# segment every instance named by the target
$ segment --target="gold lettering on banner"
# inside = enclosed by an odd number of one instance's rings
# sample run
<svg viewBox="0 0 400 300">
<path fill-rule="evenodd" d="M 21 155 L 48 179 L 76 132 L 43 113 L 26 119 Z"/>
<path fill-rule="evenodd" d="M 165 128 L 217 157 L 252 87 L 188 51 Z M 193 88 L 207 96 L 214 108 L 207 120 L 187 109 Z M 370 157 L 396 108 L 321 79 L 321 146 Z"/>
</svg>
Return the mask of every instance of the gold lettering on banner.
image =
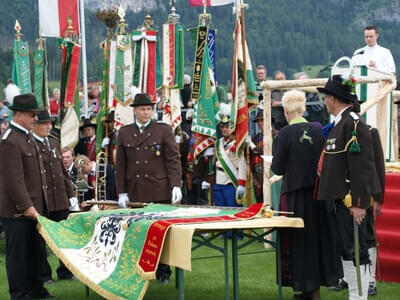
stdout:
<svg viewBox="0 0 400 300">
<path fill-rule="evenodd" d="M 156 252 L 152 251 L 148 249 L 145 249 L 145 253 L 154 257 L 156 257 Z"/>
<path fill-rule="evenodd" d="M 152 248 L 159 249 L 159 245 L 150 241 L 149 242 L 148 240 L 147 245 Z"/>
<path fill-rule="evenodd" d="M 197 41 L 195 55 L 195 59 L 193 79 L 192 96 L 193 101 L 198 101 L 200 97 L 200 89 L 201 75 L 203 64 L 203 59 L 205 47 L 206 46 L 207 30 L 208 30 L 206 26 L 199 26 L 198 28 Z"/>
<path fill-rule="evenodd" d="M 153 227 L 160 229 L 160 230 L 164 230 L 168 227 L 159 223 L 156 223 L 152 225 L 155 226 Z"/>
</svg>

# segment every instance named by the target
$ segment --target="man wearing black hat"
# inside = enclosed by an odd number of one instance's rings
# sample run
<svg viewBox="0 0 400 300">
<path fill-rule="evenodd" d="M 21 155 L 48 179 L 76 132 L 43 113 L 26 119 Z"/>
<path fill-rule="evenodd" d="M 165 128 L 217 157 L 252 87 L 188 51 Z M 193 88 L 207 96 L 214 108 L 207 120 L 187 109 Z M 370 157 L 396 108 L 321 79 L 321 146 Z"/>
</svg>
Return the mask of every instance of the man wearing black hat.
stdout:
<svg viewBox="0 0 400 300">
<path fill-rule="evenodd" d="M 79 141 L 76 147 L 75 148 L 75 154 L 82 154 L 87 156 L 90 160 L 95 161 L 96 159 L 96 137 L 95 133 L 96 129 L 96 124 L 93 123 L 91 119 L 85 118 L 81 127 L 80 127 L 83 137 L 79 139 Z"/>
<path fill-rule="evenodd" d="M 46 176 L 47 202 L 47 209 L 49 218 L 54 221 L 59 221 L 67 219 L 70 210 L 73 211 L 79 210 L 78 203 L 78 199 L 76 198 L 70 178 L 63 164 L 59 141 L 50 134 L 52 127 L 52 122 L 48 109 L 44 109 L 38 113 L 38 119 L 33 130 L 33 135 L 42 157 L 44 167 Z M 57 270 L 57 275 L 60 280 L 72 278 L 72 274 L 60 260 L 60 264 Z M 51 280 L 51 271 L 50 266 L 46 264 L 47 272 L 43 273 L 43 281 Z"/>
<path fill-rule="evenodd" d="M 317 200 L 331 200 L 333 204 L 338 236 L 338 249 L 343 261 L 343 267 L 344 275 L 348 282 L 350 299 L 367 299 L 368 295 L 369 267 L 370 263 L 366 241 L 366 223 L 365 219 L 366 211 L 370 204 L 372 184 L 372 172 L 374 165 L 371 136 L 367 125 L 357 113 L 359 109 L 357 97 L 353 94 L 355 82 L 351 80 L 343 80 L 340 75 L 334 75 L 328 81 L 324 88 L 318 88 L 319 92 L 323 93 L 323 99 L 329 113 L 335 116 L 334 124 L 327 138 L 324 149 L 321 155 L 318 170 L 319 178 L 317 196 Z M 358 230 L 360 253 L 359 251 L 362 292 L 363 298 L 358 298 L 358 281 L 356 275 L 356 268 L 353 262 L 356 256 L 355 247 L 354 230 Z"/>
<path fill-rule="evenodd" d="M 25 94 L 13 97 L 13 105 L 9 108 L 14 111 L 13 119 L 10 127 L 2 137 L 0 144 L 0 192 L 0 216 L 6 238 L 6 265 L 9 289 L 11 299 L 21 299 L 52 298 L 40 280 L 38 271 L 44 263 L 43 248 L 45 243 L 36 229 L 36 223 L 35 219 L 38 214 L 47 215 L 47 204 L 46 181 L 42 159 L 31 132 L 37 119 L 39 108 L 35 96 L 31 94 Z"/>
<path fill-rule="evenodd" d="M 119 206 L 125 208 L 129 201 L 140 202 L 171 203 L 177 203 L 182 199 L 182 194 L 180 189 L 181 181 L 181 166 L 178 148 L 174 138 L 172 129 L 168 124 L 160 123 L 153 121 L 152 117 L 154 113 L 153 108 L 154 104 L 148 95 L 139 93 L 135 96 L 134 101 L 131 105 L 134 109 L 135 119 L 134 123 L 121 128 L 118 134 L 116 168 L 117 182 L 117 190 L 119 194 Z M 167 283 L 170 275 L 170 271 L 168 266 L 160 264 L 156 274 L 157 279 L 163 283 Z"/>
</svg>

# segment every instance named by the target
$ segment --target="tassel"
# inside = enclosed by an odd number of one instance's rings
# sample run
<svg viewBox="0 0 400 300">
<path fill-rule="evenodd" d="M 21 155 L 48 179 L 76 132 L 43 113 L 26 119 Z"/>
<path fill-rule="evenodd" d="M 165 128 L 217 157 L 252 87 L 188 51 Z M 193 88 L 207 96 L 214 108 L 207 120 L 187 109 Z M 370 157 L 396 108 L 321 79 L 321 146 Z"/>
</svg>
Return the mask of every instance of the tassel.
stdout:
<svg viewBox="0 0 400 300">
<path fill-rule="evenodd" d="M 352 143 L 349 149 L 349 152 L 352 153 L 357 154 L 355 153 L 360 153 L 361 151 L 360 145 L 356 142 L 356 141 Z"/>
</svg>

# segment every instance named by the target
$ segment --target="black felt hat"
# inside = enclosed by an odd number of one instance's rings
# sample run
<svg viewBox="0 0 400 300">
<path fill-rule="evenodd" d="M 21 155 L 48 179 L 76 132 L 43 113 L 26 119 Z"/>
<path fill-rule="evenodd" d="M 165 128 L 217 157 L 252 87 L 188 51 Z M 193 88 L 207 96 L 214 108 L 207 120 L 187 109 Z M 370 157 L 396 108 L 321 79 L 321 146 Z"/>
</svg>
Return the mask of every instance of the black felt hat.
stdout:
<svg viewBox="0 0 400 300">
<path fill-rule="evenodd" d="M 52 120 L 50 115 L 47 109 L 42 109 L 42 110 L 38 112 L 38 118 L 37 123 L 42 123 L 51 122 Z"/>
<path fill-rule="evenodd" d="M 115 119 L 115 111 L 112 111 L 106 115 L 108 116 L 103 120 L 101 121 L 106 123 L 113 122 Z"/>
<path fill-rule="evenodd" d="M 350 85 L 344 83 L 344 81 L 340 75 L 333 75 L 333 76 L 329 78 L 328 82 L 326 83 L 325 87 L 321 88 L 317 88 L 318 92 L 337 97 L 338 98 L 343 100 L 343 101 L 348 103 L 355 102 L 358 100 L 356 95 L 352 94 L 351 87 Z"/>
<path fill-rule="evenodd" d="M 129 105 L 133 107 L 140 106 L 149 105 L 153 105 L 156 103 L 153 103 L 148 95 L 144 93 L 138 93 L 137 95 L 136 93 L 133 103 Z"/>
<path fill-rule="evenodd" d="M 82 130 L 86 127 L 92 127 L 96 128 L 96 123 L 94 123 L 91 119 L 87 118 L 86 118 L 84 119 L 83 120 L 83 121 L 80 127 L 80 130 Z"/>
<path fill-rule="evenodd" d="M 38 102 L 37 104 L 36 97 L 32 94 L 21 94 L 23 95 L 18 95 L 13 98 L 13 103 L 9 108 L 15 111 L 34 112 L 38 112 L 43 109 L 41 108 L 40 108 Z"/>
</svg>

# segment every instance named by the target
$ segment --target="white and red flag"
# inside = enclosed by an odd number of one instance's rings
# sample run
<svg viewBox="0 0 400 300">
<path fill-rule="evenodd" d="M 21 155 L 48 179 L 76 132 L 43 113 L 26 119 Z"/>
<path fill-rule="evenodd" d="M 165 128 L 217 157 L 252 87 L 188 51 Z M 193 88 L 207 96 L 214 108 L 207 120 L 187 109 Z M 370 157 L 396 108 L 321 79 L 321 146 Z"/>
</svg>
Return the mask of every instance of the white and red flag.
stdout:
<svg viewBox="0 0 400 300">
<path fill-rule="evenodd" d="M 39 35 L 46 37 L 64 37 L 66 31 L 68 27 L 68 19 L 71 19 L 74 32 L 78 35 L 79 33 L 78 4 L 78 0 L 38 0 L 39 6 Z"/>
<path fill-rule="evenodd" d="M 234 0 L 207 0 L 205 1 L 207 6 L 220 6 L 229 4 L 234 3 Z M 189 4 L 192 6 L 203 6 L 203 0 L 189 0 Z"/>
</svg>

